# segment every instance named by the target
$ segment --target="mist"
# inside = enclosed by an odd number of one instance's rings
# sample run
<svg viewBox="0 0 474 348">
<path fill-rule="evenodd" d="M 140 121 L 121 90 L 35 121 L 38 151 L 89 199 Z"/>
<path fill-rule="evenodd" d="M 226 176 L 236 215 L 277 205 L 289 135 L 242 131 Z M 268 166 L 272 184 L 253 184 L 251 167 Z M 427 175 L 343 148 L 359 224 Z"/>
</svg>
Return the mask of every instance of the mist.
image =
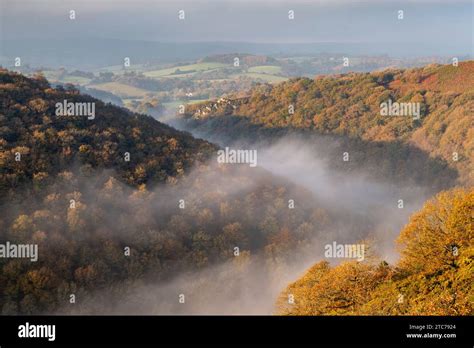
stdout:
<svg viewBox="0 0 474 348">
<path fill-rule="evenodd" d="M 256 149 L 258 154 L 258 168 L 252 168 L 245 164 L 218 164 L 215 157 L 206 166 L 195 168 L 185 181 L 198 182 L 201 189 L 190 193 L 187 183 L 172 186 L 159 186 L 151 190 L 152 199 L 142 203 L 153 205 L 150 212 L 156 220 L 164 219 L 167 214 L 176 209 L 176 202 L 180 199 L 191 202 L 199 197 L 201 206 L 212 207 L 216 200 L 216 195 L 225 195 L 227 199 L 250 193 L 267 184 L 288 187 L 287 198 L 295 200 L 295 211 L 302 209 L 323 209 L 327 214 L 327 223 L 322 222 L 310 232 L 311 237 L 306 243 L 296 243 L 288 253 L 291 257 L 275 257 L 267 248 L 250 250 L 242 249 L 239 256 L 230 255 L 227 261 L 211 264 L 200 269 L 177 271 L 159 279 L 150 278 L 126 282 L 113 289 L 98 292 L 82 300 L 72 308 L 68 305 L 58 313 L 93 314 L 251 314 L 272 314 L 275 310 L 275 302 L 280 292 L 290 283 L 296 280 L 313 264 L 324 260 L 334 264 L 342 262 L 324 258 L 324 246 L 329 243 L 368 243 L 380 259 L 393 263 L 399 258 L 395 246 L 395 239 L 412 213 L 421 207 L 423 202 L 433 194 L 433 187 L 412 185 L 373 179 L 372 174 L 361 171 L 339 171 L 331 168 L 330 161 L 342 161 L 342 157 L 337 159 L 328 156 L 328 148 L 340 146 L 334 140 L 322 139 L 314 141 L 295 135 L 287 135 L 273 142 L 226 141 L 221 137 L 220 145 L 240 149 Z M 131 211 L 141 209 L 129 202 L 123 202 L 123 209 Z M 120 219 L 112 209 L 107 214 L 111 223 Z M 298 199 L 302 191 L 312 199 Z M 259 216 L 265 213 L 264 207 L 254 213 Z M 403 209 L 398 206 L 398 199 L 403 199 Z M 239 221 L 244 217 L 234 216 L 232 220 Z"/>
</svg>

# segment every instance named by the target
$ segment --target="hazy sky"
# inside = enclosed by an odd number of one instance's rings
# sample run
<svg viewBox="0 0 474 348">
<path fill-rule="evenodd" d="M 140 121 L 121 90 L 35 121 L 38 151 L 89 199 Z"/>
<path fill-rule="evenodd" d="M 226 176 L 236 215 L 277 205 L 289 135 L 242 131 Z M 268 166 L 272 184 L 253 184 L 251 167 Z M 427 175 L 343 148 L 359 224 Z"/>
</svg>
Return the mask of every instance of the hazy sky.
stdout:
<svg viewBox="0 0 474 348">
<path fill-rule="evenodd" d="M 339 0 L 326 1 L 294 0 L 289 1 L 271 0 L 196 0 L 192 1 L 110 0 L 1 0 L 1 39 L 46 38 L 90 37 L 164 41 L 227 41 L 280 42 L 423 42 L 442 45 L 449 44 L 472 50 L 473 7 L 471 0 L 443 0 L 391 1 L 383 0 L 361 1 Z M 186 13 L 184 21 L 178 19 L 178 12 L 181 8 Z M 288 10 L 295 10 L 295 20 L 288 20 Z M 75 10 L 77 19 L 69 20 L 69 10 Z M 404 10 L 404 20 L 397 20 L 398 10 Z"/>
</svg>

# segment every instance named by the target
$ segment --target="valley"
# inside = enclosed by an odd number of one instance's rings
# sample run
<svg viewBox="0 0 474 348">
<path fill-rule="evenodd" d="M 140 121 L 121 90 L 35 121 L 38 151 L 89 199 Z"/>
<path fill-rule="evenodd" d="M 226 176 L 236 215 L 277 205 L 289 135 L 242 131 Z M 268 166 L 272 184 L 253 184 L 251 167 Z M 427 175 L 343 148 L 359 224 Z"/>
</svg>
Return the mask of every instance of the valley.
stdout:
<svg viewBox="0 0 474 348">
<path fill-rule="evenodd" d="M 0 347 L 54 344 L 61 346 L 182 346 L 237 345 L 338 346 L 472 345 L 474 306 L 474 69 L 472 0 L 201 0 L 197 1 L 145 0 L 0 0 L 0 327 Z"/>
<path fill-rule="evenodd" d="M 440 122 L 445 129 L 467 123 L 466 131 L 471 130 L 466 113 L 472 100 L 470 89 L 453 94 L 439 76 L 447 68 L 441 66 L 415 70 L 294 79 L 278 84 L 258 84 L 242 93 L 237 92 L 216 100 L 186 104 L 183 113 L 167 114 L 166 125 L 150 117 L 83 95 L 74 86 L 52 88 L 42 75 L 29 78 L 5 70 L 1 73 L 4 128 L 2 132 L 2 193 L 18 204 L 8 207 L 5 199 L 2 204 L 5 214 L 1 221 L 10 240 L 37 243 L 43 256 L 33 267 L 26 264 L 27 260 L 0 259 L 5 271 L 1 287 L 4 313 L 129 314 L 233 314 L 308 313 L 306 308 L 293 312 L 280 302 L 289 294 L 301 304 L 303 294 L 284 292 L 287 284 L 300 284 L 298 278 L 316 262 L 325 258 L 325 245 L 341 244 L 363 246 L 365 256 L 353 267 L 343 258 L 319 265 L 329 277 L 340 271 L 374 272 L 373 259 L 388 265 L 366 292 L 386 296 L 376 291 L 393 273 L 392 267 L 401 257 L 393 242 L 413 215 L 435 194 L 462 184 L 469 188 L 469 168 L 472 160 L 466 133 L 458 131 L 455 146 L 461 160 L 457 164 L 438 154 L 448 154 L 455 149 L 439 138 L 431 138 L 430 148 L 413 141 L 412 134 L 423 134 L 424 125 Z M 429 106 L 419 120 L 402 116 L 381 118 L 376 101 L 383 101 L 360 87 L 366 84 L 382 96 L 387 96 L 382 88 L 389 89 L 398 100 L 416 95 L 409 90 L 411 79 L 431 80 L 429 90 L 422 93 Z M 74 116 L 68 120 L 53 115 L 57 99 L 95 104 L 94 120 Z M 252 152 L 255 161 L 244 161 L 218 160 L 223 148 L 244 149 Z M 310 95 L 332 111 L 332 123 L 320 122 L 326 116 L 307 117 L 313 112 L 324 112 L 317 103 L 306 104 Z M 443 103 L 456 105 L 461 99 L 463 106 L 450 111 L 452 117 L 444 118 Z M 357 111 L 346 107 L 346 99 L 367 97 L 359 103 Z M 70 307 L 65 294 L 72 294 L 82 299 Z M 375 313 L 386 311 L 378 306 L 359 309 Z M 14 153 L 20 153 L 22 161 L 14 163 Z M 470 69 L 471 62 L 460 64 L 460 69 Z M 28 109 L 18 109 L 19 103 L 29 105 Z M 289 114 L 288 103 L 292 103 L 294 114 Z M 26 280 L 35 284 L 34 289 L 25 285 Z M 468 310 L 463 301 L 461 311 Z"/>
</svg>

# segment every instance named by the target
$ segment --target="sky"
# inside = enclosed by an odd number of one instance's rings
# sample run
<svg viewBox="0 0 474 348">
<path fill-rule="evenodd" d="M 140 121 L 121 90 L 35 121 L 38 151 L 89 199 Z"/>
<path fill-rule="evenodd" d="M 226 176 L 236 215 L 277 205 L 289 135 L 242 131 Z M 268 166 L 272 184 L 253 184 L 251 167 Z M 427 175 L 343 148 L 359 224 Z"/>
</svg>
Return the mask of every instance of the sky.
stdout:
<svg viewBox="0 0 474 348">
<path fill-rule="evenodd" d="M 0 0 L 1 40 L 31 39 L 106 38 L 168 42 L 230 41 L 279 43 L 344 42 L 422 43 L 440 45 L 450 45 L 472 51 L 473 7 L 471 0 L 436 0 L 398 1 L 376 0 L 359 1 L 341 0 L 294 0 L 290 1 L 272 0 L 196 0 L 190 1 L 128 0 Z M 76 10 L 76 20 L 69 20 L 69 10 Z M 185 10 L 185 20 L 178 20 L 178 10 Z M 403 20 L 397 19 L 399 9 L 405 11 Z M 288 19 L 288 10 L 294 10 L 294 20 Z"/>
</svg>

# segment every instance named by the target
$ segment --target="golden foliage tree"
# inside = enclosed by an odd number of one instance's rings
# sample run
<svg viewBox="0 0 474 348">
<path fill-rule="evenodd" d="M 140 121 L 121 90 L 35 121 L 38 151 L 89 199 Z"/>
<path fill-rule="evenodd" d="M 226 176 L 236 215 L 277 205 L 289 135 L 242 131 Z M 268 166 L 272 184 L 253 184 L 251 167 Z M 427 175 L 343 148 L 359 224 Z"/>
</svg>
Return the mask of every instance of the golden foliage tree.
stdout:
<svg viewBox="0 0 474 348">
<path fill-rule="evenodd" d="M 414 214 L 400 235 L 398 241 L 402 247 L 400 260 L 397 267 L 390 267 L 384 261 L 378 265 L 373 262 L 345 262 L 331 268 L 327 262 L 321 262 L 310 268 L 304 276 L 287 287 L 278 298 L 276 305 L 278 314 L 289 315 L 472 315 L 474 299 L 474 189 L 464 189 L 459 188 L 440 193 L 426 204 L 418 213 Z"/>
</svg>

